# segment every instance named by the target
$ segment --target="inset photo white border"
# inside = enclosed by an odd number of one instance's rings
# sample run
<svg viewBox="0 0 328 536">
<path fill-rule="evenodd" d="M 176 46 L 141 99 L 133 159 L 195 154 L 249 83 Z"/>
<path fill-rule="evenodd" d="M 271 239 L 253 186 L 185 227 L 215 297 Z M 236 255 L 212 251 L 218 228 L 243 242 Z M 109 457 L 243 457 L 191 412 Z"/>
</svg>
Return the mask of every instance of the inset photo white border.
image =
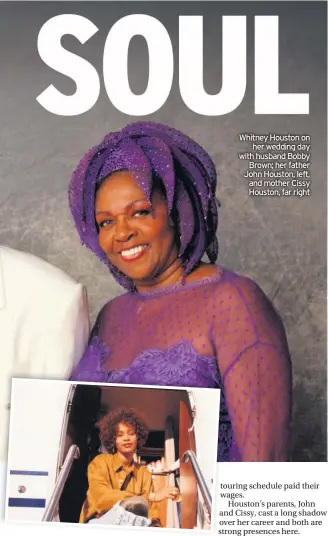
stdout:
<svg viewBox="0 0 328 536">
<path fill-rule="evenodd" d="M 213 531 L 216 478 L 216 468 L 220 403 L 220 391 L 216 389 L 167 387 L 74 382 L 53 380 L 13 379 L 12 384 L 5 520 L 12 522 L 44 522 L 77 523 L 95 526 L 95 523 L 83 523 L 80 516 L 88 488 L 88 466 L 97 455 L 109 453 L 100 441 L 97 423 L 109 412 L 117 412 L 124 408 L 134 410 L 146 424 L 149 430 L 147 441 L 134 455 L 136 460 L 147 467 L 152 475 L 152 486 L 155 492 L 164 487 L 172 486 L 179 490 L 178 500 L 165 499 L 159 503 L 161 527 L 173 530 L 189 529 Z M 97 527 L 107 527 L 98 520 L 101 516 L 96 513 Z M 109 524 L 113 528 L 132 528 L 127 524 L 123 526 Z"/>
</svg>

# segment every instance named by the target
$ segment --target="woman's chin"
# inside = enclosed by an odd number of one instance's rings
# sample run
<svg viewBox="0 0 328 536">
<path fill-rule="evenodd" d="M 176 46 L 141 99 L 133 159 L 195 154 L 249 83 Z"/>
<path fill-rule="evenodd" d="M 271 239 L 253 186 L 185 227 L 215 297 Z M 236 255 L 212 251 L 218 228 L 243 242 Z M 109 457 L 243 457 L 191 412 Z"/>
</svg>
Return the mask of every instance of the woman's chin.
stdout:
<svg viewBox="0 0 328 536">
<path fill-rule="evenodd" d="M 152 277 L 152 271 L 146 266 L 136 266 L 138 265 L 132 266 L 128 266 L 128 263 L 124 264 L 116 265 L 114 266 L 127 277 L 131 279 L 135 282 L 141 283 L 150 280 Z"/>
</svg>

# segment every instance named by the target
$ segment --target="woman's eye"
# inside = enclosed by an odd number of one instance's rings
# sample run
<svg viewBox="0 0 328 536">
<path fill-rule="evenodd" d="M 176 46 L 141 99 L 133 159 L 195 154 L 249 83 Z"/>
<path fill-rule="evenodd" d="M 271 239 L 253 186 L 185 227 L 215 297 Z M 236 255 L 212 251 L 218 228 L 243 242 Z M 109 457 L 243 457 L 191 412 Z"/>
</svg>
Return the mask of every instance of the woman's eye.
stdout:
<svg viewBox="0 0 328 536">
<path fill-rule="evenodd" d="M 150 210 L 148 209 L 144 209 L 136 211 L 133 214 L 133 216 L 145 216 L 150 214 Z"/>
<path fill-rule="evenodd" d="M 101 221 L 98 225 L 99 225 L 99 228 L 103 228 L 108 226 L 112 224 L 113 222 L 113 220 L 103 220 L 105 221 Z"/>
</svg>

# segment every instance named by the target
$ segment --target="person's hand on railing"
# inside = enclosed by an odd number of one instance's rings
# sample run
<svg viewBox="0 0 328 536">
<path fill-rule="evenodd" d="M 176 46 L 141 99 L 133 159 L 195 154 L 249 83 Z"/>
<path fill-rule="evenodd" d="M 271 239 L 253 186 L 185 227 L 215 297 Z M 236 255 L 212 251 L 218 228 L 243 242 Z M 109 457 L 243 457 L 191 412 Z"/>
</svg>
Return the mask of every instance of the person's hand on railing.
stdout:
<svg viewBox="0 0 328 536">
<path fill-rule="evenodd" d="M 166 499 L 170 499 L 176 501 L 179 496 L 179 489 L 174 486 L 168 486 L 161 488 L 154 493 L 150 493 L 149 496 L 149 500 L 152 502 L 160 502 Z"/>
</svg>

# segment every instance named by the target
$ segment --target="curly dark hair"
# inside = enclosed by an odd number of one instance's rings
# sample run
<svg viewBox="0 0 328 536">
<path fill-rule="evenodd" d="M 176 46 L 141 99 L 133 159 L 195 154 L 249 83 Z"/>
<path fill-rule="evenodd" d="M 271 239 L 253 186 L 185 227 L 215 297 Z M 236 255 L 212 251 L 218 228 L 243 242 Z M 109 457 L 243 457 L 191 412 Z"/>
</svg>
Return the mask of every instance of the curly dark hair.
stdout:
<svg viewBox="0 0 328 536">
<path fill-rule="evenodd" d="M 133 408 L 122 408 L 118 410 L 110 412 L 103 417 L 97 424 L 100 432 L 99 436 L 101 441 L 109 453 L 115 453 L 117 451 L 116 446 L 117 428 L 120 423 L 131 426 L 135 431 L 137 438 L 137 451 L 144 445 L 148 437 L 149 429 L 144 421 Z"/>
</svg>

